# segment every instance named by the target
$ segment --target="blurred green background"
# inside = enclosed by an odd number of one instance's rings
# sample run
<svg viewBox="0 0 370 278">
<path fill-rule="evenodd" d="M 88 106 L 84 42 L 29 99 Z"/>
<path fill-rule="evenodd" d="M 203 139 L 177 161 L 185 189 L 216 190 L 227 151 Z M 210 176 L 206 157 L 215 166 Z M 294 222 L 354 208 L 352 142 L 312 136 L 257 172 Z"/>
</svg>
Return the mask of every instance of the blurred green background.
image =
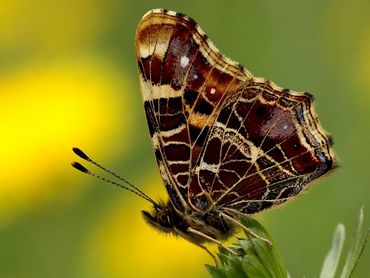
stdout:
<svg viewBox="0 0 370 278">
<path fill-rule="evenodd" d="M 365 203 L 366 223 L 369 227 L 370 204 L 370 2 L 366 0 L 290 1 L 145 1 L 141 0 L 9 1 L 0 0 L 0 230 L 0 277 L 208 277 L 203 264 L 213 262 L 204 251 L 182 239 L 161 235 L 146 225 L 140 217 L 140 209 L 149 209 L 150 205 L 129 193 L 81 174 L 70 167 L 70 162 L 76 159 L 71 152 L 71 146 L 79 146 L 93 157 L 143 189 L 154 198 L 166 196 L 152 152 L 141 100 L 135 63 L 134 38 L 136 25 L 146 11 L 153 8 L 167 8 L 186 13 L 198 22 L 221 51 L 244 65 L 256 75 L 269 78 L 281 86 L 300 91 L 310 91 L 316 96 L 316 107 L 323 125 L 333 136 L 341 167 L 289 204 L 260 214 L 256 217 L 266 226 L 279 246 L 292 277 L 313 277 L 318 275 L 324 257 L 330 246 L 332 234 L 337 223 L 342 221 L 347 227 L 347 248 L 360 206 Z M 369 277 L 370 250 L 369 245 L 360 263 L 356 277 Z"/>
</svg>

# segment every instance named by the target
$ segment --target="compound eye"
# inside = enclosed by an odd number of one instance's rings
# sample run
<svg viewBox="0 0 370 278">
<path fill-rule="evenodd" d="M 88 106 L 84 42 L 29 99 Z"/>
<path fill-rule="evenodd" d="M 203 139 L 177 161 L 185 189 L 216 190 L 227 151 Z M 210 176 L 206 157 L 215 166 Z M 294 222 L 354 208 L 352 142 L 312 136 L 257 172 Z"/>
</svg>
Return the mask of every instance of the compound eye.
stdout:
<svg viewBox="0 0 370 278">
<path fill-rule="evenodd" d="M 158 215 L 158 219 L 161 224 L 167 224 L 167 215 L 165 213 L 161 213 L 159 214 Z"/>
</svg>

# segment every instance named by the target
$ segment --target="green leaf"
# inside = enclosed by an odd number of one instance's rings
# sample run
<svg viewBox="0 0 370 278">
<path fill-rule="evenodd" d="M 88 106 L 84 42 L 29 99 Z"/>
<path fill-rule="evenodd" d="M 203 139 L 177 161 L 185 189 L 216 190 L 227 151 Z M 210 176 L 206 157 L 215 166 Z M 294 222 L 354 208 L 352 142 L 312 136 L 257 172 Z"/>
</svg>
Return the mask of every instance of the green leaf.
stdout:
<svg viewBox="0 0 370 278">
<path fill-rule="evenodd" d="M 235 256 L 233 256 L 229 261 L 227 265 L 225 265 L 225 272 L 228 278 L 248 278 L 241 265 L 241 260 L 239 257 Z"/>
<path fill-rule="evenodd" d="M 223 270 L 217 267 L 210 265 L 206 265 L 204 266 L 208 269 L 207 270 L 213 278 L 227 278 L 227 277 Z"/>
<path fill-rule="evenodd" d="M 207 265 L 207 268 L 212 277 L 217 278 L 226 276 L 219 276 L 225 273 L 227 278 L 253 278 L 257 277 L 276 278 L 287 278 L 288 276 L 287 271 L 284 265 L 280 254 L 277 249 L 276 245 L 271 246 L 266 242 L 251 235 L 250 233 L 246 232 L 246 238 L 239 239 L 234 248 L 241 251 L 242 255 L 239 256 L 231 254 L 223 248 L 219 248 L 219 252 L 218 256 L 220 260 L 221 264 L 218 268 L 220 272 L 212 271 Z M 240 220 L 242 224 L 262 238 L 272 241 L 272 239 L 262 225 L 255 220 L 249 217 L 244 217 Z"/>
<path fill-rule="evenodd" d="M 219 246 L 218 251 L 219 249 L 218 258 L 222 266 L 223 264 L 223 267 L 226 263 L 227 265 L 227 263 L 230 258 L 230 256 L 232 256 L 228 250 L 222 247 L 220 247 Z"/>
<path fill-rule="evenodd" d="M 279 251 L 278 250 L 274 242 L 271 246 L 266 242 L 256 238 L 246 232 L 246 234 L 252 246 L 253 250 L 260 262 L 264 264 L 264 269 L 268 272 L 270 276 L 265 277 L 287 277 L 287 271 L 286 269 Z M 268 233 L 260 223 L 253 219 L 248 217 L 243 219 L 242 222 L 246 227 L 251 228 L 257 234 L 262 237 L 271 241 L 272 243 L 272 239 Z"/>
<path fill-rule="evenodd" d="M 363 225 L 364 217 L 364 208 L 362 207 L 359 214 L 357 224 L 354 233 L 352 242 L 351 247 L 346 259 L 344 267 L 342 273 L 340 277 L 343 278 L 350 278 L 355 268 L 364 249 L 368 238 L 369 236 L 369 230 L 363 232 L 364 228 L 364 223 Z"/>
<path fill-rule="evenodd" d="M 338 224 L 334 233 L 334 235 L 331 248 L 325 258 L 322 269 L 320 274 L 320 278 L 334 278 L 337 271 L 338 266 L 343 246 L 345 238 L 345 229 L 344 225 L 340 224 Z"/>
<path fill-rule="evenodd" d="M 248 277 L 271 277 L 271 276 L 267 270 L 262 264 L 258 257 L 252 255 L 248 255 L 243 258 L 243 260 L 242 265 L 243 269 L 247 276 Z"/>
</svg>

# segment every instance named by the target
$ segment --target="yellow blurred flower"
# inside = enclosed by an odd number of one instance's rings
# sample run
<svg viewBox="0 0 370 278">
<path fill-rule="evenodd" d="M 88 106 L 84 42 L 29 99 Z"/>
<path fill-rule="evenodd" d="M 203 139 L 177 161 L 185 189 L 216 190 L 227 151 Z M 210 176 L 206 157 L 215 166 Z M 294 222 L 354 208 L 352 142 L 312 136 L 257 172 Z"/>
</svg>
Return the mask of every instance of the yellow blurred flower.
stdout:
<svg viewBox="0 0 370 278">
<path fill-rule="evenodd" d="M 123 100 L 131 94 L 117 94 L 123 90 L 131 92 L 129 79 L 113 63 L 103 62 L 102 57 L 91 56 L 65 57 L 52 63 L 30 63 L 9 72 L 0 78 L 0 117 L 1 125 L 0 148 L 0 221 L 54 196 L 61 190 L 57 185 L 61 177 L 65 178 L 74 173 L 70 165 L 72 158 L 71 147 L 77 144 L 94 148 L 102 142 L 116 135 L 129 121 L 130 106 L 128 100 Z M 120 117 L 120 125 L 116 128 L 113 123 Z M 127 116 L 121 117 L 124 110 Z"/>
</svg>

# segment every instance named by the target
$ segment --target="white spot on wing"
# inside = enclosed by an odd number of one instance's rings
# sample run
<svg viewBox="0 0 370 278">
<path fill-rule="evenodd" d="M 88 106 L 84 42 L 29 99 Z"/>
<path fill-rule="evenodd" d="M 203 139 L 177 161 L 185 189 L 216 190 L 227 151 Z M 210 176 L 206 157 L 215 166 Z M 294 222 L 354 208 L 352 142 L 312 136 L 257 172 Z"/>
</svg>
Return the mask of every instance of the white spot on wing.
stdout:
<svg viewBox="0 0 370 278">
<path fill-rule="evenodd" d="M 216 92 L 216 89 L 215 88 L 211 88 L 210 92 L 213 96 Z"/>
<path fill-rule="evenodd" d="M 181 67 L 185 68 L 189 63 L 189 58 L 186 56 L 182 56 L 180 59 L 180 63 Z"/>
</svg>

